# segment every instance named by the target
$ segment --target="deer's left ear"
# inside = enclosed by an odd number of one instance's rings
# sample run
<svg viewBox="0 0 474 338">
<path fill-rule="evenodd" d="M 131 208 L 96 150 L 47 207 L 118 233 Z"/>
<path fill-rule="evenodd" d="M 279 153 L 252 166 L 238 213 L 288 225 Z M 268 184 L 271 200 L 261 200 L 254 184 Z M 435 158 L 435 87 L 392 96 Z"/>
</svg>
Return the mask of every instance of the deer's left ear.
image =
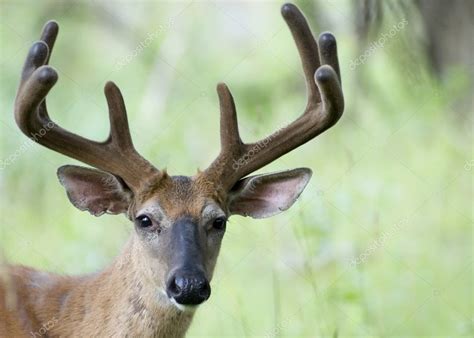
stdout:
<svg viewBox="0 0 474 338">
<path fill-rule="evenodd" d="M 87 210 L 95 216 L 99 216 L 105 213 L 116 214 L 127 212 L 133 194 L 121 179 L 109 173 L 90 168 L 70 165 L 59 167 L 57 174 L 60 182 L 65 188 L 69 199 L 74 206 L 83 211 Z"/>
<path fill-rule="evenodd" d="M 228 207 L 231 214 L 236 214 L 244 216 L 249 216 L 253 218 L 264 218 L 272 216 L 286 210 L 292 206 L 307 185 L 312 174 L 311 170 L 307 168 L 298 168 L 296 169 L 268 174 L 257 175 L 248 177 L 241 180 L 234 186 L 229 194 Z"/>
</svg>

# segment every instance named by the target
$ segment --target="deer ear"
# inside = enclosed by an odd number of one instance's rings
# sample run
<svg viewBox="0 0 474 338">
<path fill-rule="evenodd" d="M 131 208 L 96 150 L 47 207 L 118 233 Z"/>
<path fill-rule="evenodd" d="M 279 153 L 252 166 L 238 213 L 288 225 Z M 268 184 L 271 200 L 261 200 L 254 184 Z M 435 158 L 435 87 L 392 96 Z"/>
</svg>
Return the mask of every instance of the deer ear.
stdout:
<svg viewBox="0 0 474 338">
<path fill-rule="evenodd" d="M 236 214 L 244 216 L 249 216 L 253 218 L 266 218 L 277 214 L 290 208 L 294 203 L 307 185 L 312 174 L 311 170 L 307 168 L 298 168 L 296 169 L 268 174 L 257 175 L 248 177 L 241 180 L 233 187 L 229 194 L 229 202 L 228 207 L 231 214 Z"/>
<path fill-rule="evenodd" d="M 123 213 L 127 211 L 133 195 L 131 191 L 120 178 L 108 173 L 94 169 L 70 165 L 59 167 L 57 174 L 60 182 L 65 188 L 69 199 L 74 206 L 83 211 L 88 210 L 93 216 L 99 216 L 105 213 L 114 214 Z"/>
</svg>

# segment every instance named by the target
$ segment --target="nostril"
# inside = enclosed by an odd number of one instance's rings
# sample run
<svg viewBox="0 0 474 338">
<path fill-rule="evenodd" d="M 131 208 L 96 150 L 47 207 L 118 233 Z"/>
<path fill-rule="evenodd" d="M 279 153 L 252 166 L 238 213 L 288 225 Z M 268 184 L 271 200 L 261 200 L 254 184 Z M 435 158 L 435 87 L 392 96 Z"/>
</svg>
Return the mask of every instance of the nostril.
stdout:
<svg viewBox="0 0 474 338">
<path fill-rule="evenodd" d="M 199 290 L 199 295 L 203 300 L 207 300 L 210 296 L 211 290 L 209 283 L 206 281 L 203 282 Z"/>
<path fill-rule="evenodd" d="M 186 287 L 186 279 L 181 277 L 176 277 L 174 280 L 174 284 L 175 288 L 179 291 L 184 290 Z"/>
<path fill-rule="evenodd" d="M 184 287 L 182 278 L 177 278 L 173 275 L 169 280 L 167 284 L 167 290 L 168 296 L 173 297 L 178 297 L 181 293 Z"/>
<path fill-rule="evenodd" d="M 169 278 L 167 285 L 167 291 L 168 297 L 173 298 L 177 303 L 185 305 L 198 305 L 205 301 L 210 297 L 211 289 L 209 283 L 205 277 L 200 275 L 182 275 L 178 273 Z"/>
</svg>

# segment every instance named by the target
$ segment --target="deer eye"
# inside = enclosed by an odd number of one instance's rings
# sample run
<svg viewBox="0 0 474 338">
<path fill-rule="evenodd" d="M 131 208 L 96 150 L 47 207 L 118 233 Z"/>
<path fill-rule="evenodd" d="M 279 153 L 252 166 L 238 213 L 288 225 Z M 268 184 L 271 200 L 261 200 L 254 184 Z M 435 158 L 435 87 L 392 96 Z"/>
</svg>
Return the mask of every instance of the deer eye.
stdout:
<svg viewBox="0 0 474 338">
<path fill-rule="evenodd" d="M 153 224 L 153 223 L 149 217 L 145 215 L 141 215 L 137 217 L 136 220 L 137 225 L 141 228 L 147 228 L 152 226 Z"/>
<path fill-rule="evenodd" d="M 223 217 L 219 217 L 214 220 L 212 225 L 214 229 L 219 230 L 224 230 L 226 226 L 226 219 Z"/>
</svg>

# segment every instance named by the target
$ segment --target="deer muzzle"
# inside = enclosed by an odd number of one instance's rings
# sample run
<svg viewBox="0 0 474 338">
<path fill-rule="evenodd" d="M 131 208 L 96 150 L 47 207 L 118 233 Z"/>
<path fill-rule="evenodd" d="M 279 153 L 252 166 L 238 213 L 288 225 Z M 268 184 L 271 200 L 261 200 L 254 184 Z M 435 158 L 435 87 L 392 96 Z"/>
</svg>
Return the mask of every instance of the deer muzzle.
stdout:
<svg viewBox="0 0 474 338">
<path fill-rule="evenodd" d="M 202 246 L 200 240 L 199 231 L 199 227 L 188 218 L 178 220 L 173 226 L 172 231 L 170 261 L 171 270 L 166 283 L 166 290 L 167 296 L 178 304 L 183 305 L 198 305 L 204 302 L 210 297 L 211 289 L 204 267 L 203 260 Z"/>
</svg>

